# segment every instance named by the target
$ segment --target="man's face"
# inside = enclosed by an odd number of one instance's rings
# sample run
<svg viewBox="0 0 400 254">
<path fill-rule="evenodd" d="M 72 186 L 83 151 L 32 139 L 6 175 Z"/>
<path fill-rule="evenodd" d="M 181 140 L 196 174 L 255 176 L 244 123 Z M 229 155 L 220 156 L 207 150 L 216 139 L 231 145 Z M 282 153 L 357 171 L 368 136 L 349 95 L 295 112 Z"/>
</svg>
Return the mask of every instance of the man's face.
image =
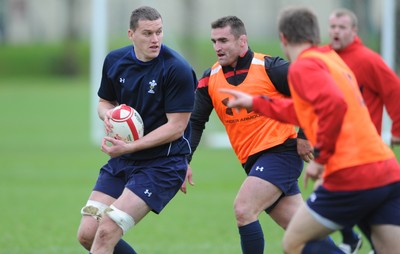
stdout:
<svg viewBox="0 0 400 254">
<path fill-rule="evenodd" d="M 329 31 L 330 43 L 333 49 L 338 51 L 343 49 L 353 42 L 354 38 L 356 34 L 356 28 L 352 26 L 351 18 L 347 15 L 343 15 L 339 17 L 332 15 L 329 19 Z"/>
<path fill-rule="evenodd" d="M 211 29 L 211 41 L 213 42 L 213 46 L 217 56 L 219 64 L 222 66 L 228 66 L 235 67 L 237 63 L 237 60 L 240 55 L 243 48 L 243 39 L 244 41 L 243 35 L 237 38 L 231 33 L 231 29 L 229 26 L 222 28 Z"/>
<path fill-rule="evenodd" d="M 138 25 L 135 31 L 128 29 L 128 37 L 132 42 L 135 48 L 135 53 L 138 59 L 144 62 L 150 61 L 158 56 L 160 52 L 163 36 L 162 23 L 162 19 L 152 21 L 148 20 L 139 20 Z"/>
</svg>

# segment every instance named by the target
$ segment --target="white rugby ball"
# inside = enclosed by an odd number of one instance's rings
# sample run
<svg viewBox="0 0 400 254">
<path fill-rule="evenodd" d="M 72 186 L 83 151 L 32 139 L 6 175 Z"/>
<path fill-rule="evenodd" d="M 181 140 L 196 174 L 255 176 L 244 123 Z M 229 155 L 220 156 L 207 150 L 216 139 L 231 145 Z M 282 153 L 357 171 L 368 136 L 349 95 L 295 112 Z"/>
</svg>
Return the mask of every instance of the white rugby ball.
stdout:
<svg viewBox="0 0 400 254">
<path fill-rule="evenodd" d="M 126 142 L 132 142 L 144 136 L 144 126 L 143 121 L 139 113 L 133 108 L 124 104 L 122 104 L 114 108 L 110 121 L 113 127 L 111 131 L 107 135 L 114 138 L 122 140 Z"/>
</svg>

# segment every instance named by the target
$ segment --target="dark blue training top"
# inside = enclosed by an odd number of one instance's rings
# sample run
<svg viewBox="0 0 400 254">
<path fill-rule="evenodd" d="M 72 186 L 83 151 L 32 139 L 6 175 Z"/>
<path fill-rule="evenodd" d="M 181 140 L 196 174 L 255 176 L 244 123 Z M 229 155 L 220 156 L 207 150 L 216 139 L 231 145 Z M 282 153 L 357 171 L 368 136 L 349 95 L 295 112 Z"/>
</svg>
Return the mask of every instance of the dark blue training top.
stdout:
<svg viewBox="0 0 400 254">
<path fill-rule="evenodd" d="M 197 84 L 197 79 L 195 73 L 189 63 L 180 55 L 175 51 L 164 45 L 162 45 L 160 53 L 158 57 L 148 62 L 143 62 L 137 59 L 133 46 L 128 46 L 112 51 L 106 56 L 103 67 L 101 84 L 98 93 L 99 97 L 108 101 L 116 101 L 120 104 L 126 104 L 136 109 L 143 119 L 145 135 L 167 122 L 166 113 L 192 112 L 194 104 L 194 95 Z M 157 157 L 176 155 L 185 155 L 190 154 L 190 125 L 188 125 L 184 135 L 174 142 L 130 154 L 123 155 L 124 158 L 135 160 L 149 159 Z"/>
</svg>

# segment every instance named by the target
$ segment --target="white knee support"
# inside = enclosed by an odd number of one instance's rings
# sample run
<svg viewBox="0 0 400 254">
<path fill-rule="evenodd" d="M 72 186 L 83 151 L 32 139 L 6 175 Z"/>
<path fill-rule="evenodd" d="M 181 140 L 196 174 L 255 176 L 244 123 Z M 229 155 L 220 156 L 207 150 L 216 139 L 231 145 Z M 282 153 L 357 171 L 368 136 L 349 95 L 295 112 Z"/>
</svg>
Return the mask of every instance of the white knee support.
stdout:
<svg viewBox="0 0 400 254">
<path fill-rule="evenodd" d="M 110 207 L 105 209 L 104 213 L 108 215 L 123 231 L 123 235 L 124 234 L 131 228 L 135 225 L 135 221 L 134 220 L 130 215 L 123 211 L 119 209 L 112 205 Z"/>
<path fill-rule="evenodd" d="M 87 204 L 81 210 L 81 214 L 84 215 L 91 216 L 97 220 L 99 221 L 101 219 L 102 215 L 106 208 L 110 207 L 100 202 L 92 200 L 88 200 Z"/>
</svg>

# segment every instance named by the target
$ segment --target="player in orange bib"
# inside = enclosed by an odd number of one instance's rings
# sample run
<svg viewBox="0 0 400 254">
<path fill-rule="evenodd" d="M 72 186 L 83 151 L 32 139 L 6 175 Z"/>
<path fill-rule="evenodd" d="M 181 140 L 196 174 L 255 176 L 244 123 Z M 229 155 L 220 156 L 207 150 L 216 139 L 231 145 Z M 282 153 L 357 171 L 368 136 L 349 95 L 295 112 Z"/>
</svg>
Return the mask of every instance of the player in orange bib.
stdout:
<svg viewBox="0 0 400 254">
<path fill-rule="evenodd" d="M 297 208 L 304 203 L 297 182 L 302 171 L 303 163 L 297 149 L 299 145 L 299 152 L 305 160 L 309 160 L 312 152 L 311 147 L 301 147 L 302 140 L 297 138 L 297 133 L 293 125 L 281 123 L 252 111 L 245 111 L 237 112 L 227 107 L 227 96 L 220 93 L 219 88 L 230 88 L 255 94 L 266 94 L 275 98 L 284 98 L 290 96 L 287 80 L 288 62 L 278 57 L 273 57 L 251 51 L 248 45 L 246 32 L 243 22 L 235 16 L 226 16 L 212 23 L 211 38 L 218 60 L 211 68 L 206 71 L 200 80 L 196 93 L 194 110 L 191 117 L 192 136 L 191 140 L 192 150 L 195 150 L 200 141 L 201 135 L 213 109 L 225 127 L 232 147 L 244 169 L 247 175 L 236 197 L 234 204 L 235 215 L 241 242 L 242 252 L 246 254 L 264 254 L 264 238 L 262 229 L 258 219 L 259 214 L 266 211 L 276 223 L 285 229 Z"/>
<path fill-rule="evenodd" d="M 381 134 L 383 113 L 383 108 L 385 107 L 392 121 L 390 143 L 392 145 L 400 145 L 400 108 L 398 104 L 398 98 L 400 98 L 400 79 L 392 69 L 387 65 L 379 54 L 366 47 L 363 43 L 361 39 L 357 34 L 358 30 L 358 21 L 356 15 L 348 9 L 341 8 L 333 11 L 329 17 L 329 31 L 330 43 L 326 46 L 335 50 L 353 72 L 357 80 L 361 92 L 373 122 L 378 132 Z M 345 253 L 352 254 L 356 253 L 361 244 L 361 238 L 354 232 L 350 229 L 344 229 L 341 231 L 343 238 L 343 242 L 340 246 Z M 368 228 L 359 225 L 369 239 Z"/>
<path fill-rule="evenodd" d="M 280 39 L 285 54 L 292 63 L 289 70 L 289 82 L 292 99 L 282 99 L 263 96 L 254 96 L 246 93 L 225 89 L 220 92 L 233 94 L 235 98 L 229 99 L 228 106 L 232 108 L 243 108 L 254 111 L 280 121 L 300 125 L 314 149 L 314 158 L 307 167 L 304 180 L 323 178 L 323 183 L 308 198 L 307 205 L 300 208 L 293 217 L 285 233 L 283 244 L 286 254 L 343 253 L 341 250 L 322 239 L 334 231 L 360 223 L 368 224 L 371 228 L 371 238 L 378 254 L 396 254 L 400 249 L 398 238 L 400 231 L 400 167 L 393 153 L 380 137 L 370 118 L 353 73 L 338 55 L 332 49 L 316 47 L 320 41 L 318 22 L 314 12 L 304 8 L 288 8 L 281 13 L 279 20 Z"/>
</svg>

